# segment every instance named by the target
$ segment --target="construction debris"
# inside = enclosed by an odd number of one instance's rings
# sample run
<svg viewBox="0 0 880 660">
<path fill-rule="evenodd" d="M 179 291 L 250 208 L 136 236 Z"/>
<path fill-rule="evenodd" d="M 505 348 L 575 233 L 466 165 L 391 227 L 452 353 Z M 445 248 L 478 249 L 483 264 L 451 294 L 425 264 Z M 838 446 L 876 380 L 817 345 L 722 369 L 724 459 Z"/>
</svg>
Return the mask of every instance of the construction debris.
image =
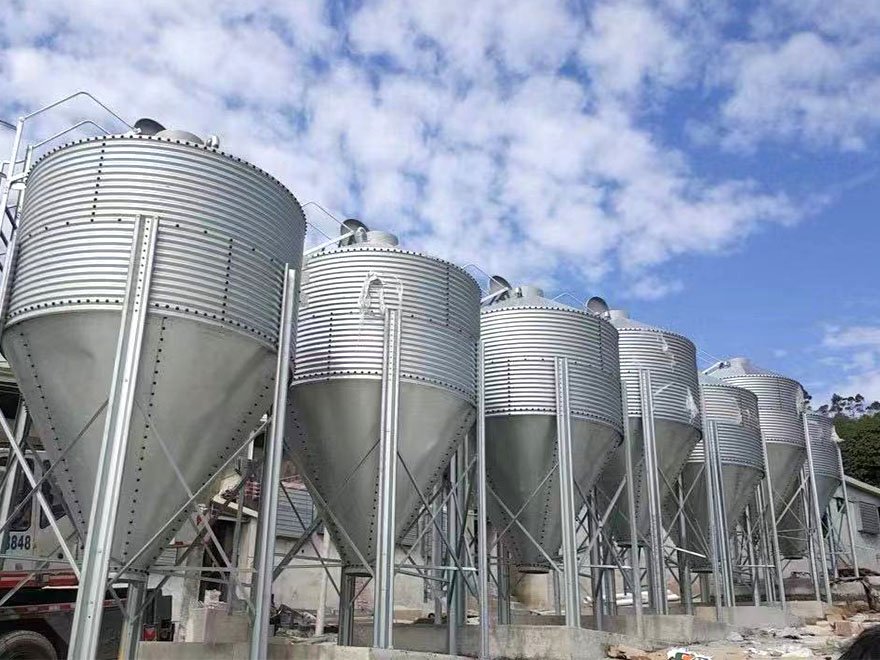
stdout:
<svg viewBox="0 0 880 660">
<path fill-rule="evenodd" d="M 813 624 L 775 629 L 755 630 L 746 630 L 729 634 L 725 640 L 685 647 L 671 647 L 666 649 L 650 651 L 622 645 L 613 645 L 608 648 L 607 657 L 622 660 L 748 660 L 763 658 L 810 658 L 816 660 L 836 660 L 848 644 L 864 630 L 880 624 L 880 613 L 874 612 L 845 615 L 834 611 L 828 617 Z"/>
</svg>

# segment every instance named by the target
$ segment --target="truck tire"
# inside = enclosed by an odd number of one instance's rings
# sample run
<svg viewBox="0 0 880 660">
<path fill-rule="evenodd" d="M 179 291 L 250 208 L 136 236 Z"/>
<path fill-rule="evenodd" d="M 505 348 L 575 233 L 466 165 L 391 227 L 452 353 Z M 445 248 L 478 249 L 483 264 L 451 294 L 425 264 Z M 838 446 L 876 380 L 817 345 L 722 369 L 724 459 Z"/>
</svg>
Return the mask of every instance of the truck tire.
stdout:
<svg viewBox="0 0 880 660">
<path fill-rule="evenodd" d="M 0 638 L 0 660 L 58 660 L 58 655 L 51 641 L 44 636 L 36 632 L 28 630 L 21 630 L 3 634 Z"/>
</svg>

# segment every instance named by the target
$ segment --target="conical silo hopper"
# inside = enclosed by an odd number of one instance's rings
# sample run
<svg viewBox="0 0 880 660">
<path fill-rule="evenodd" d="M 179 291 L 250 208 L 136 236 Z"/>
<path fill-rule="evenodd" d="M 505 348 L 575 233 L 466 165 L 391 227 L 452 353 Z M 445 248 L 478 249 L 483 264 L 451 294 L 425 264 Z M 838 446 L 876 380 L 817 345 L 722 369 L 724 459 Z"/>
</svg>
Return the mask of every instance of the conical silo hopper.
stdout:
<svg viewBox="0 0 880 660">
<path fill-rule="evenodd" d="M 798 382 L 755 365 L 746 358 L 732 358 L 717 365 L 707 372 L 726 383 L 751 390 L 758 398 L 761 432 L 767 455 L 767 468 L 772 486 L 775 511 L 778 519 L 777 528 L 780 552 L 784 558 L 799 558 L 805 555 L 807 545 L 806 520 L 800 496 L 792 501 L 799 488 L 801 470 L 806 458 L 806 451 L 802 415 L 804 404 L 803 389 Z"/>
<path fill-rule="evenodd" d="M 449 262 L 397 247 L 397 238 L 382 232 L 359 232 L 350 244 L 336 246 L 311 255 L 305 262 L 295 353 L 295 366 L 289 402 L 286 446 L 316 500 L 343 562 L 352 574 L 375 561 L 376 549 L 384 321 L 378 313 L 382 300 L 394 305 L 400 291 L 402 303 L 398 448 L 403 467 L 399 467 L 396 492 L 396 537 L 399 542 L 419 511 L 421 499 L 409 475 L 426 498 L 440 479 L 452 455 L 475 420 L 477 342 L 479 334 L 480 289 L 465 271 Z"/>
<path fill-rule="evenodd" d="M 486 466 L 488 483 L 511 513 L 519 512 L 518 521 L 551 557 L 557 554 L 562 541 L 562 529 L 558 469 L 547 479 L 557 460 L 557 413 L 555 358 L 569 358 L 572 469 L 574 478 L 584 494 L 589 493 L 610 455 L 622 442 L 622 421 L 617 332 L 608 321 L 591 313 L 549 300 L 533 287 L 521 287 L 508 299 L 483 308 L 481 318 L 486 389 Z M 489 514 L 498 532 L 507 529 L 503 539 L 520 572 L 547 572 L 547 559 L 493 497 L 489 497 Z"/>
<path fill-rule="evenodd" d="M 824 513 L 835 491 L 840 485 L 840 478 L 838 458 L 838 447 L 833 438 L 833 423 L 831 419 L 819 413 L 810 411 L 805 413 L 810 436 L 810 441 L 816 487 L 818 506 L 820 513 Z M 786 513 L 779 522 L 779 529 L 797 529 L 805 518 L 798 518 L 803 514 L 801 506 L 794 514 Z"/>
<path fill-rule="evenodd" d="M 285 263 L 299 266 L 306 220 L 296 199 L 284 186 L 261 170 L 206 144 L 187 132 L 165 131 L 156 134 L 103 136 L 75 142 L 46 154 L 30 171 L 18 232 L 18 246 L 2 343 L 44 445 L 53 462 L 74 442 L 55 474 L 74 523 L 83 536 L 87 531 L 128 272 L 137 215 L 155 218 L 158 226 L 142 349 L 110 566 L 132 563 L 133 568 L 147 569 L 175 534 L 183 518 L 139 552 L 187 500 L 245 440 L 271 404 Z M 187 484 L 181 485 L 169 456 Z"/>
<path fill-rule="evenodd" d="M 757 397 L 751 391 L 731 385 L 711 376 L 700 375 L 703 422 L 715 422 L 724 502 L 727 534 L 731 535 L 764 474 L 764 465 Z M 704 440 L 700 440 L 689 457 L 681 473 L 682 482 L 689 494 L 685 503 L 686 522 L 684 539 L 680 533 L 680 520 L 671 525 L 672 516 L 677 510 L 677 501 L 671 497 L 666 503 L 665 509 L 667 524 L 678 545 L 694 553 L 708 556 L 710 545 L 710 514 L 707 493 Z M 688 555 L 691 568 L 698 571 L 710 571 L 710 562 L 695 555 Z"/>
<path fill-rule="evenodd" d="M 634 445 L 634 474 L 636 485 L 635 497 L 637 525 L 640 535 L 647 535 L 649 527 L 649 509 L 644 449 L 642 406 L 640 395 L 640 372 L 646 370 L 650 375 L 653 398 L 653 409 L 658 467 L 663 476 L 660 480 L 660 506 L 671 493 L 668 485 L 675 482 L 695 445 L 701 437 L 700 395 L 695 346 L 691 341 L 681 335 L 631 320 L 624 311 L 612 310 L 609 314 L 611 322 L 619 332 L 620 373 L 627 392 L 628 422 Z M 609 499 L 626 476 L 625 453 L 622 447 L 614 455 L 599 479 L 599 488 Z M 625 498 L 620 498 L 609 519 L 610 529 L 619 543 L 629 543 L 630 537 Z"/>
</svg>

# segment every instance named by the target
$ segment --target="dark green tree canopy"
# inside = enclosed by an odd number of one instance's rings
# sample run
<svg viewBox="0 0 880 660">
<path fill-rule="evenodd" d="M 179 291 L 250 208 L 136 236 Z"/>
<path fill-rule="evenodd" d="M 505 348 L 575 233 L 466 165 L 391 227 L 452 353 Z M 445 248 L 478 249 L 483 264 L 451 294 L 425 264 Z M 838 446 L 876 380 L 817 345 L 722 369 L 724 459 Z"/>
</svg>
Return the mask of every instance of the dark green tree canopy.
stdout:
<svg viewBox="0 0 880 660">
<path fill-rule="evenodd" d="M 831 402 L 818 408 L 818 412 L 833 418 L 835 429 L 838 435 L 843 441 L 840 445 L 845 474 L 880 488 L 880 413 L 880 402 L 876 401 L 868 404 L 862 395 L 844 396 L 835 393 L 831 398 Z"/>
</svg>

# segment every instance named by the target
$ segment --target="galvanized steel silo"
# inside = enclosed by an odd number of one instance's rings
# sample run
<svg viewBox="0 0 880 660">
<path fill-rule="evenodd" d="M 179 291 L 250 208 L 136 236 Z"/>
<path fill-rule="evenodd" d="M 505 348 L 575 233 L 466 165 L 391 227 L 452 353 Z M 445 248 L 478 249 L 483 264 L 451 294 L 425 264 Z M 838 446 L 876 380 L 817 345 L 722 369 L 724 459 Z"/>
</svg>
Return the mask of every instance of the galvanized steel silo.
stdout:
<svg viewBox="0 0 880 660">
<path fill-rule="evenodd" d="M 817 412 L 809 411 L 805 415 L 809 431 L 814 472 L 818 496 L 817 498 L 820 511 L 824 511 L 830 501 L 833 494 L 840 485 L 839 456 L 839 448 L 833 438 L 833 420 Z"/>
<path fill-rule="evenodd" d="M 840 485 L 838 447 L 833 438 L 833 420 L 817 412 L 807 411 L 804 416 L 808 427 L 813 466 L 813 475 L 815 480 L 818 506 L 820 513 L 824 512 L 834 493 Z M 798 525 L 802 526 L 809 517 L 804 514 L 802 505 L 783 515 L 778 526 L 781 529 L 797 529 Z"/>
<path fill-rule="evenodd" d="M 285 264 L 299 266 L 306 220 L 296 199 L 282 184 L 250 164 L 206 145 L 190 134 L 173 131 L 152 135 L 114 135 L 81 140 L 49 152 L 30 170 L 18 234 L 18 247 L 3 338 L 3 352 L 11 364 L 49 456 L 55 461 L 75 443 L 60 463 L 56 479 L 75 525 L 84 536 L 87 530 L 122 309 L 137 216 L 147 216 L 157 228 L 148 307 L 112 554 L 113 561 L 147 569 L 175 534 L 183 516 L 140 555 L 136 554 L 189 497 L 215 475 L 218 467 L 245 439 L 271 404 Z M 166 455 L 170 455 L 187 485 L 181 484 Z"/>
<path fill-rule="evenodd" d="M 733 532 L 739 518 L 752 497 L 756 487 L 764 475 L 764 465 L 757 396 L 749 390 L 731 385 L 711 376 L 701 375 L 700 380 L 703 424 L 715 423 L 728 536 Z M 710 532 L 710 514 L 708 506 L 704 440 L 700 439 L 691 453 L 681 473 L 682 482 L 689 493 L 685 507 L 686 513 L 695 525 L 696 529 L 688 525 L 685 529 L 685 539 L 681 538 L 678 525 L 670 525 L 670 530 L 681 546 L 695 553 L 708 555 Z M 709 570 L 709 563 L 692 554 L 689 559 L 694 570 Z M 669 501 L 666 508 L 668 522 L 670 512 L 675 510 L 677 502 Z"/>
<path fill-rule="evenodd" d="M 575 481 L 584 493 L 589 493 L 607 460 L 623 439 L 617 332 L 608 321 L 588 312 L 546 299 L 535 287 L 521 287 L 509 299 L 486 306 L 481 315 L 486 391 L 486 466 L 488 484 L 512 513 L 520 512 L 517 520 L 551 557 L 558 552 L 562 539 L 558 470 L 545 480 L 557 461 L 557 406 L 556 357 L 569 358 L 572 466 Z M 497 531 L 506 530 L 504 540 L 520 572 L 546 572 L 547 560 L 493 498 L 489 500 L 489 512 Z"/>
<path fill-rule="evenodd" d="M 634 444 L 634 473 L 636 484 L 636 516 L 639 533 L 646 534 L 649 528 L 647 477 L 644 458 L 643 414 L 640 393 L 640 372 L 647 371 L 651 379 L 658 468 L 665 478 L 660 478 L 660 506 L 670 494 L 667 484 L 674 483 L 701 434 L 700 393 L 694 344 L 684 336 L 632 320 L 622 310 L 611 310 L 609 317 L 619 334 L 620 371 L 627 393 L 628 421 Z M 610 497 L 626 476 L 625 455 L 622 449 L 615 453 L 599 479 L 599 486 L 606 497 Z M 619 500 L 609 520 L 612 532 L 619 542 L 628 543 L 630 538 L 625 505 Z"/>
<path fill-rule="evenodd" d="M 806 534 L 805 513 L 799 497 L 792 503 L 792 498 L 798 491 L 801 471 L 806 457 L 806 450 L 802 414 L 804 407 L 803 387 L 796 381 L 755 365 L 749 359 L 739 357 L 722 362 L 707 372 L 727 383 L 750 390 L 757 396 L 762 437 L 767 452 L 767 466 L 774 494 L 773 498 L 776 515 L 780 519 L 777 525 L 780 553 L 787 558 L 802 558 L 806 551 Z M 791 516 L 784 516 L 787 508 Z"/>
<path fill-rule="evenodd" d="M 357 236 L 355 243 L 333 247 L 306 258 L 302 285 L 286 444 L 316 498 L 343 562 L 355 570 L 374 561 L 376 549 L 380 412 L 384 322 L 378 312 L 383 302 L 394 304 L 400 291 L 403 308 L 400 345 L 399 453 L 422 495 L 427 495 L 443 474 L 451 456 L 475 419 L 477 342 L 479 334 L 480 291 L 475 281 L 462 269 L 446 261 L 399 248 L 395 237 L 379 231 Z M 399 540 L 414 520 L 422 502 L 408 475 L 401 469 L 396 494 L 396 535 Z"/>
</svg>

